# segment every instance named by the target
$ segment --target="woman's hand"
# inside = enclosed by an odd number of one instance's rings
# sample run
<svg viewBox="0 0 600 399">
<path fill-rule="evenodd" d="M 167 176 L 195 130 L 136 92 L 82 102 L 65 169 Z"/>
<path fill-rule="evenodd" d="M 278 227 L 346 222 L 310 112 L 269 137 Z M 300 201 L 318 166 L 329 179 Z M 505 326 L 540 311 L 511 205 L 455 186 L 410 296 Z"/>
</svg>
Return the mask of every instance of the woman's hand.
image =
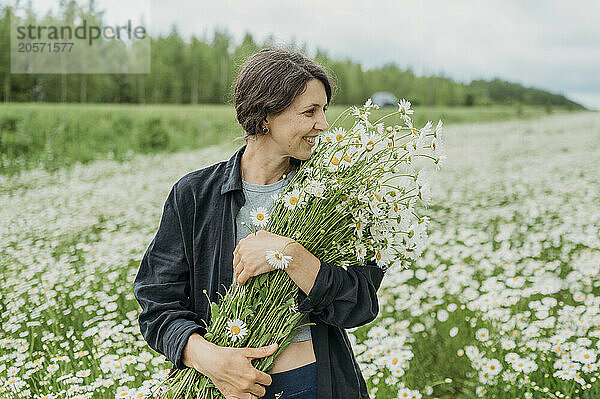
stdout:
<svg viewBox="0 0 600 399">
<path fill-rule="evenodd" d="M 242 286 L 250 277 L 259 275 L 274 270 L 272 266 L 267 263 L 265 256 L 267 250 L 283 250 L 286 245 L 294 241 L 290 238 L 278 235 L 261 229 L 254 234 L 252 233 L 240 240 L 234 251 L 233 265 L 235 278 L 235 282 Z M 289 244 L 284 252 L 288 253 Z"/>
<path fill-rule="evenodd" d="M 251 359 L 263 358 L 274 354 L 277 349 L 277 344 L 256 348 L 237 348 L 223 347 L 210 343 L 198 334 L 191 334 L 193 338 L 189 340 L 184 351 L 187 361 L 183 364 L 190 365 L 198 371 L 210 378 L 220 392 L 228 399 L 249 399 L 250 393 L 261 398 L 266 392 L 264 387 L 272 383 L 271 376 L 254 368 L 251 363 Z"/>
</svg>

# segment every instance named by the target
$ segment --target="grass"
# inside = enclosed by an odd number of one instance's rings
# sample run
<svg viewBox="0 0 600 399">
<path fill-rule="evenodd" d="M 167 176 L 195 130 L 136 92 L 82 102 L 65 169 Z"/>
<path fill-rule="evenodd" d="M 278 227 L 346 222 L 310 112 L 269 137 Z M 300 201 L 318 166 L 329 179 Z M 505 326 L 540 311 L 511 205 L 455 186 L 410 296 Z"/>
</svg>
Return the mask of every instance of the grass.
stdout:
<svg viewBox="0 0 600 399">
<path fill-rule="evenodd" d="M 196 149 L 230 141 L 244 133 L 237 121 L 234 109 L 231 105 L 146 105 L 9 103 L 0 108 L 0 174 L 16 175 L 22 170 L 40 166 L 49 171 L 79 163 L 85 164 L 96 159 L 126 160 L 136 153 L 171 152 Z M 441 118 L 446 125 L 451 124 L 517 119 L 531 119 L 553 112 L 567 112 L 561 109 L 518 105 L 514 106 L 462 107 L 417 107 L 416 125 L 422 125 L 428 120 L 436 121 Z M 327 114 L 328 119 L 331 123 L 347 107 L 343 106 L 331 106 Z M 373 112 L 372 121 L 391 111 L 390 107 Z M 401 123 L 398 117 L 394 123 Z"/>
</svg>

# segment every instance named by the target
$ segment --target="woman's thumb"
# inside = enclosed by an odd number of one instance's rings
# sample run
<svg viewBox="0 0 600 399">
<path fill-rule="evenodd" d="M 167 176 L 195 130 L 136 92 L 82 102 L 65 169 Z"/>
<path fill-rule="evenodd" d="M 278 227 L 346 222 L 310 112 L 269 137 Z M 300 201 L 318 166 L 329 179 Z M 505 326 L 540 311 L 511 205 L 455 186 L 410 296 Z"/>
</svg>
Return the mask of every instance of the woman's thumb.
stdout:
<svg viewBox="0 0 600 399">
<path fill-rule="evenodd" d="M 272 345 L 255 348 L 246 348 L 246 357 L 254 359 L 257 358 L 263 358 L 272 355 L 276 350 L 278 346 L 277 343 L 272 344 Z"/>
</svg>

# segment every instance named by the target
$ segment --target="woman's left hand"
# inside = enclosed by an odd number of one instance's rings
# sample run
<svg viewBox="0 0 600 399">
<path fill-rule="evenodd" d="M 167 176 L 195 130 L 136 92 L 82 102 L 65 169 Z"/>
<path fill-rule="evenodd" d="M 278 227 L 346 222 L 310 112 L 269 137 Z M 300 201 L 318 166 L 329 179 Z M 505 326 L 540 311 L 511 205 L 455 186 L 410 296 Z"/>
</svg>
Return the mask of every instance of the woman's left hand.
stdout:
<svg viewBox="0 0 600 399">
<path fill-rule="evenodd" d="M 240 240 L 233 253 L 234 280 L 237 284 L 242 285 L 251 277 L 275 270 L 274 267 L 267 263 L 265 255 L 267 250 L 281 250 L 289 243 L 295 241 L 290 238 L 272 233 L 262 229 Z M 292 248 L 288 245 L 283 253 L 287 254 L 290 253 Z"/>
</svg>

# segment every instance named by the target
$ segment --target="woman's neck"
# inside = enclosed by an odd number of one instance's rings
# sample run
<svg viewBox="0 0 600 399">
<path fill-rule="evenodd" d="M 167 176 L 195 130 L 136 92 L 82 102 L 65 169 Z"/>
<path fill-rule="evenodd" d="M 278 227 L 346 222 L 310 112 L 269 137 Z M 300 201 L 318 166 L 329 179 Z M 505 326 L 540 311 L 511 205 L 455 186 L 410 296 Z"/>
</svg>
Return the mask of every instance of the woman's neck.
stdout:
<svg viewBox="0 0 600 399">
<path fill-rule="evenodd" d="M 242 179 L 248 183 L 262 185 L 272 184 L 280 180 L 291 171 L 292 167 L 289 156 L 276 155 L 271 151 L 255 142 L 249 141 L 241 159 L 241 171 Z"/>
</svg>

